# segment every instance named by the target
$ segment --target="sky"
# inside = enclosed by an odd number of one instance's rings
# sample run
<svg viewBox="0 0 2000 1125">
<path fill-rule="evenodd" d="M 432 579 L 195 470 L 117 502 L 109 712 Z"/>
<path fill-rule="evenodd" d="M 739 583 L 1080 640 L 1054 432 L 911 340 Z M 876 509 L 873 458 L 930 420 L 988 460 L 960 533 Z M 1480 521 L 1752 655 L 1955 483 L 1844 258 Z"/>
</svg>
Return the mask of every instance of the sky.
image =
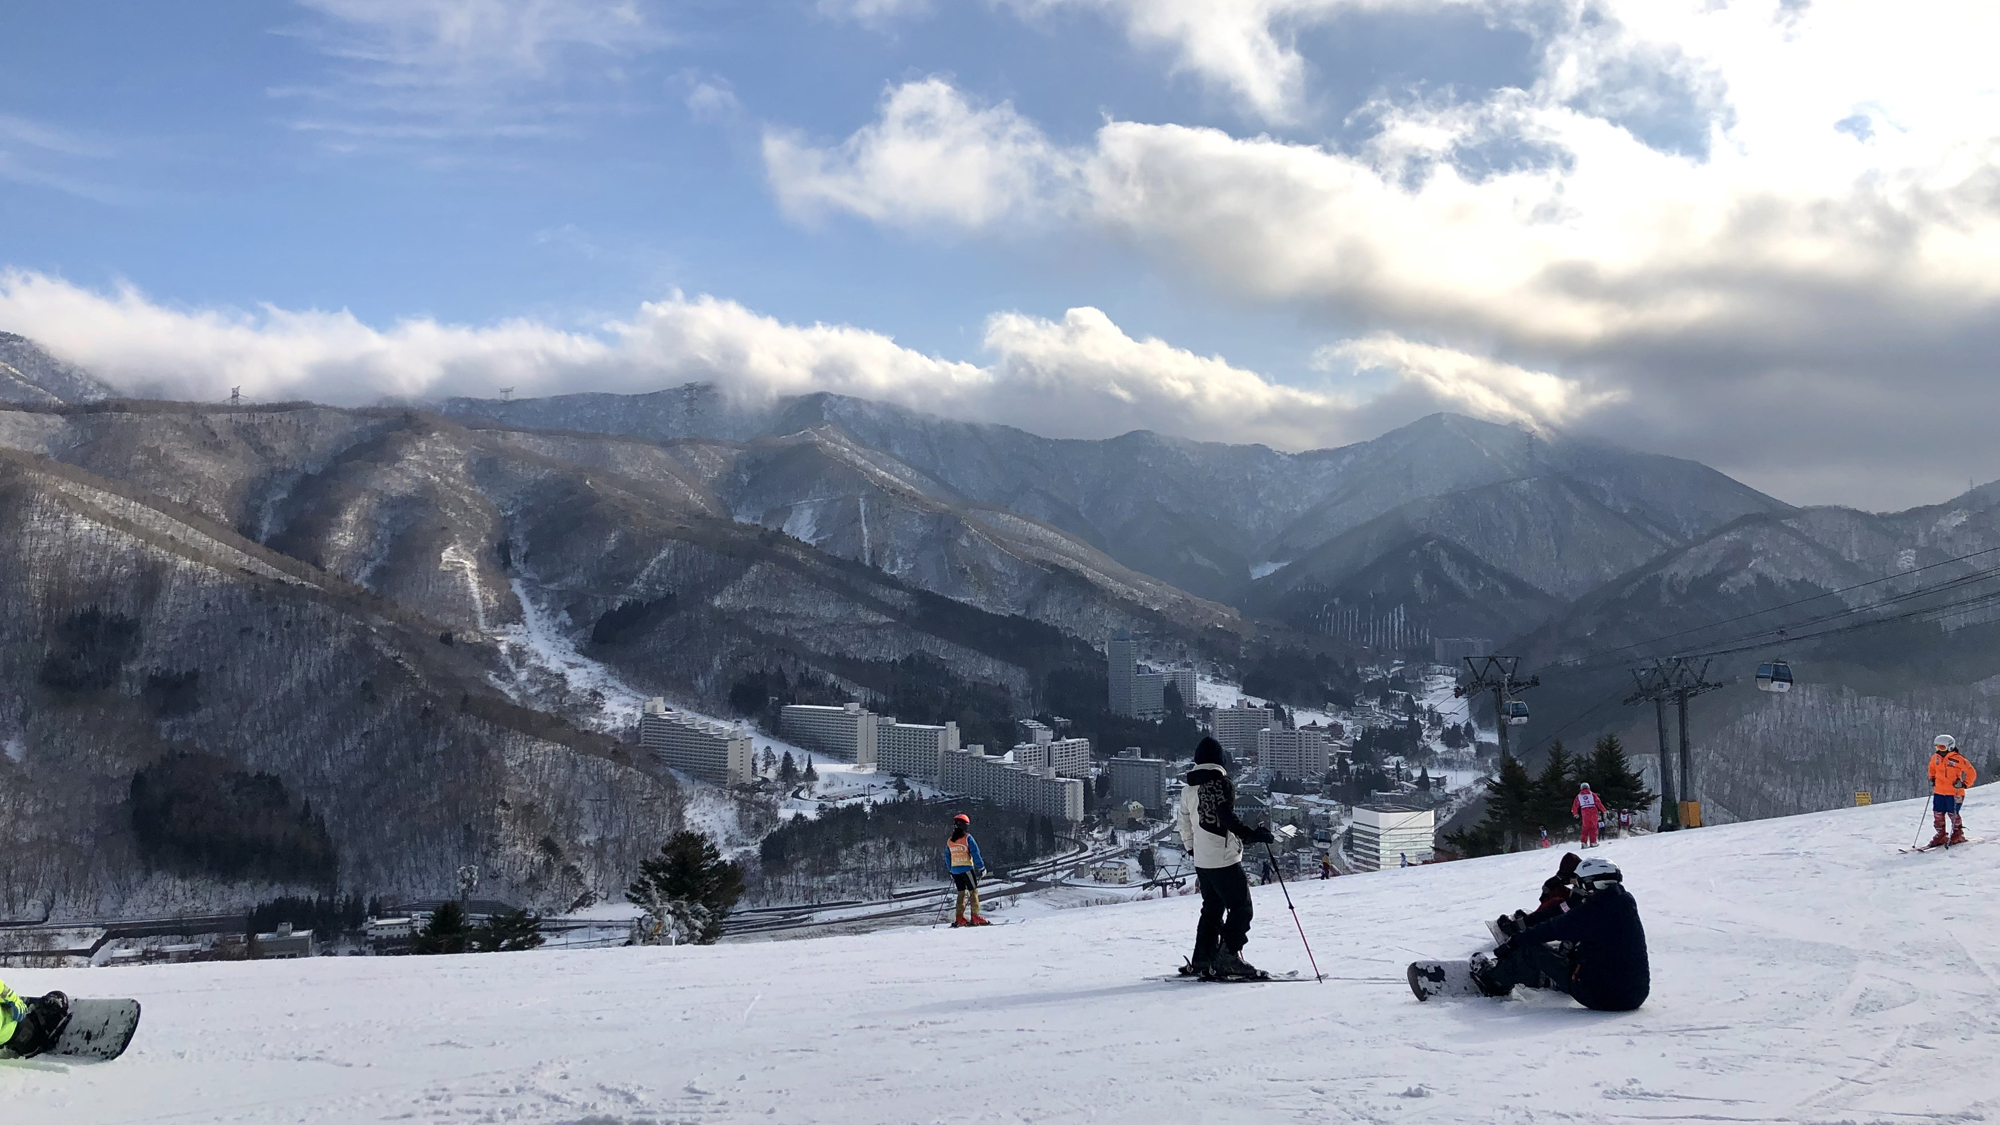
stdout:
<svg viewBox="0 0 2000 1125">
<path fill-rule="evenodd" d="M 387 397 L 639 391 L 707 379 L 744 398 L 829 390 L 1060 436 L 1105 437 L 1135 429 L 1297 450 L 1359 441 L 1441 409 L 1701 460 L 1787 501 L 1891 509 L 1943 501 L 2000 472 L 2000 73 L 1984 55 L 2000 37 L 2000 4 L 1813 0 L 212 0 L 193 4 L 80 0 L 14 11 L 0 43 L 0 322 L 133 394 L 368 403 Z"/>
</svg>

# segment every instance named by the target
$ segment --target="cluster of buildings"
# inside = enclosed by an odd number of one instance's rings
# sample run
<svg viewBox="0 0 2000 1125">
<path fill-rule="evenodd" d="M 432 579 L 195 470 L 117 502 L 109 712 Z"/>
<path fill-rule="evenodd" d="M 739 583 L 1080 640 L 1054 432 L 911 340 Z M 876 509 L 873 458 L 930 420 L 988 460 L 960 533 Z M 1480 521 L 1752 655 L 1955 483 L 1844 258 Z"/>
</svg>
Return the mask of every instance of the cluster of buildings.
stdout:
<svg viewBox="0 0 2000 1125">
<path fill-rule="evenodd" d="M 1088 738 L 1063 737 L 1047 724 L 1032 720 L 1022 723 L 1025 738 L 1004 754 L 989 755 L 983 745 L 962 746 L 956 722 L 939 725 L 901 723 L 895 717 L 876 715 L 857 702 L 838 706 L 789 705 L 780 710 L 780 734 L 789 741 L 833 758 L 873 767 L 877 772 L 915 780 L 954 793 L 989 800 L 1006 807 L 1074 822 L 1083 818 L 1092 772 L 1092 744 Z"/>
<path fill-rule="evenodd" d="M 1116 716 L 1154 720 L 1166 716 L 1166 688 L 1169 683 L 1176 688 L 1184 708 L 1191 711 L 1196 707 L 1196 675 L 1191 667 L 1156 670 L 1139 663 L 1137 642 L 1129 632 L 1121 630 L 1107 643 L 1109 691 L 1109 710 Z"/>
<path fill-rule="evenodd" d="M 1330 728 L 1314 723 L 1294 729 L 1279 719 L 1273 708 L 1251 705 L 1240 700 L 1235 706 L 1214 709 L 1209 720 L 1213 736 L 1231 755 L 1244 759 L 1253 756 L 1258 766 L 1286 780 L 1316 782 L 1325 776 L 1339 750 L 1337 743 L 1343 732 L 1337 727 Z"/>
</svg>

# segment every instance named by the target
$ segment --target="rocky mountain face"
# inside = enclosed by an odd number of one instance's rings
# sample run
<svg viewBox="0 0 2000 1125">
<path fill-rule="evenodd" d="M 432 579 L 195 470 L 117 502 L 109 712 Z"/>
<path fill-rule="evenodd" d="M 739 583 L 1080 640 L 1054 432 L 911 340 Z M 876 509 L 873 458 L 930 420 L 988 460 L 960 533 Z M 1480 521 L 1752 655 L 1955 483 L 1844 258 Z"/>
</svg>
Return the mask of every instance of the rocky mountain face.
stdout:
<svg viewBox="0 0 2000 1125">
<path fill-rule="evenodd" d="M 1034 518 L 1128 567 L 1207 598 L 1266 611 L 1300 603 L 1287 595 L 1307 585 L 1337 592 L 1352 574 L 1424 534 L 1438 537 L 1551 598 L 1569 600 L 1611 577 L 1746 514 L 1788 512 L 1788 507 L 1700 464 L 1438 414 L 1366 443 L 1292 455 L 1261 447 L 1199 443 L 1139 432 L 1101 441 L 1047 439 L 1009 427 L 952 421 L 842 396 L 812 395 L 760 404 L 734 404 L 709 387 L 693 385 L 644 396 L 576 395 L 527 401 L 452 400 L 440 405 L 450 415 L 521 426 L 628 434 L 653 439 L 778 437 L 829 428 L 950 498 L 999 507 Z"/>
<path fill-rule="evenodd" d="M 509 671 L 494 645 L 445 643 L 435 623 L 354 583 L 258 545 L 192 509 L 39 455 L 0 450 L 0 750 L 0 918 L 80 911 L 160 912 L 241 905 L 244 893 L 317 892 L 333 886 L 390 894 L 435 894 L 464 862 L 482 864 L 491 886 L 544 904 L 614 885 L 681 820 L 677 787 L 618 744 L 515 704 L 492 686 Z M 173 806 L 172 828 L 150 832 L 134 805 Z"/>
<path fill-rule="evenodd" d="M 0 402 L 29 403 L 84 403 L 100 401 L 113 396 L 111 389 L 81 368 L 51 356 L 26 337 L 0 331 Z"/>
</svg>

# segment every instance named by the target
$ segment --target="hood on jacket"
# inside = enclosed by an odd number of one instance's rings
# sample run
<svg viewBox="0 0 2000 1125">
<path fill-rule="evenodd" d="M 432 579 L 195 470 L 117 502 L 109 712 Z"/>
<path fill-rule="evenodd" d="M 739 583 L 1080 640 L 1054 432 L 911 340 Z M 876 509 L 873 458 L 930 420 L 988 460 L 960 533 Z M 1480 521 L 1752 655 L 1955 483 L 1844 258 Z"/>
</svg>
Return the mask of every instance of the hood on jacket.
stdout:
<svg viewBox="0 0 2000 1125">
<path fill-rule="evenodd" d="M 1220 765 L 1208 764 L 1197 764 L 1185 776 L 1185 783 L 1191 786 L 1199 785 L 1209 781 L 1228 778 L 1228 774 Z"/>
</svg>

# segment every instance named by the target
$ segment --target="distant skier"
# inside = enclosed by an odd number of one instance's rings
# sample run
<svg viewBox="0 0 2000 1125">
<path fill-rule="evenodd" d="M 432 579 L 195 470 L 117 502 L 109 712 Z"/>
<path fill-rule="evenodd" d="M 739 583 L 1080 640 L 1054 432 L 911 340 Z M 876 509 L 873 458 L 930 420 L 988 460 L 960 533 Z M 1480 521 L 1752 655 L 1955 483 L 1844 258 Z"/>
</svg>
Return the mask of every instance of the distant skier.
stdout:
<svg viewBox="0 0 2000 1125">
<path fill-rule="evenodd" d="M 1961 813 L 1965 790 L 1976 782 L 1976 772 L 1970 762 L 1957 752 L 1955 737 L 1941 733 L 1934 742 L 1934 755 L 1929 765 L 1928 776 L 1933 788 L 1933 818 L 1935 835 L 1927 846 L 1933 847 L 1965 843 Z M 1951 821 L 1951 831 L 1947 836 L 1946 823 L 1948 815 Z"/>
<path fill-rule="evenodd" d="M 1593 857 L 1577 865 L 1569 909 L 1502 942 L 1492 954 L 1474 957 L 1473 980 L 1486 996 L 1505 996 L 1515 985 L 1562 990 L 1590 1009 L 1609 1011 L 1630 1011 L 1642 1005 L 1650 993 L 1650 971 L 1644 932 L 1634 898 L 1622 886 L 1622 872 L 1611 862 Z M 1574 943 L 1560 951 L 1547 943 Z"/>
<path fill-rule="evenodd" d="M 29 1057 L 40 1054 L 55 1045 L 69 1021 L 70 1003 L 65 993 L 54 991 L 40 997 L 23 997 L 4 983 L 0 981 L 0 1046 L 20 1057 Z"/>
<path fill-rule="evenodd" d="M 1320 857 L 1320 880 L 1327 880 L 1335 877 L 1335 870 L 1329 853 L 1322 853 Z"/>
<path fill-rule="evenodd" d="M 1239 819 L 1234 808 L 1235 791 L 1221 746 L 1212 738 L 1204 737 L 1197 746 L 1177 811 L 1177 826 L 1186 849 L 1192 855 L 1202 902 L 1193 955 L 1181 972 L 1212 978 L 1256 978 L 1260 972 L 1241 958 L 1253 913 L 1248 880 L 1241 863 L 1244 843 L 1270 844 L 1274 838 L 1267 828 L 1248 826 Z"/>
<path fill-rule="evenodd" d="M 982 916 L 977 884 L 984 874 L 983 859 L 976 841 L 969 831 L 970 817 L 963 813 L 953 816 L 953 829 L 946 846 L 948 866 L 957 889 L 955 917 L 952 928 L 989 925 L 990 921 Z M 970 917 L 966 914 L 969 899 Z"/>
<path fill-rule="evenodd" d="M 1540 848 L 1547 848 L 1552 847 L 1553 843 L 1549 835 L 1545 826 L 1538 826 L 1539 838 L 1537 845 Z"/>
<path fill-rule="evenodd" d="M 1576 852 L 1566 852 L 1559 863 L 1558 871 L 1542 884 L 1539 905 L 1532 913 L 1517 911 L 1512 915 L 1504 915 L 1496 920 L 1496 926 L 1503 934 L 1511 936 L 1564 913 L 1567 909 L 1576 872 L 1582 859 Z"/>
<path fill-rule="evenodd" d="M 1583 782 L 1572 806 L 1572 816 L 1580 822 L 1581 846 L 1585 848 L 1596 847 L 1598 843 L 1601 802 L 1588 783 Z"/>
</svg>

